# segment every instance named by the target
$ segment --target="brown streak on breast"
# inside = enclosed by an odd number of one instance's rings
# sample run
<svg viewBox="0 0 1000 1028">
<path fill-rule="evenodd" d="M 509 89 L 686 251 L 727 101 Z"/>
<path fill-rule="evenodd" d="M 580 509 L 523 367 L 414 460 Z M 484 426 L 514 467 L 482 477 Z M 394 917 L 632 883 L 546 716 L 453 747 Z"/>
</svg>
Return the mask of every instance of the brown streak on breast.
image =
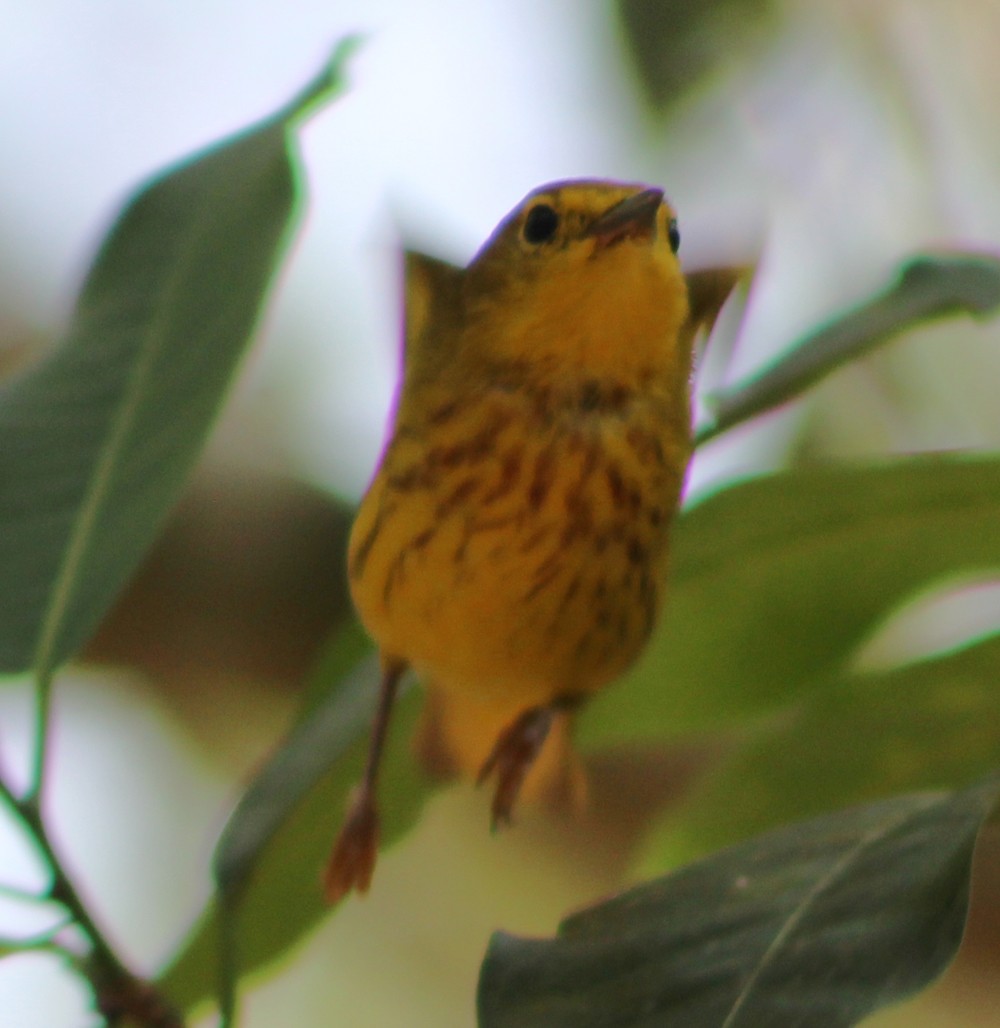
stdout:
<svg viewBox="0 0 1000 1028">
<path fill-rule="evenodd" d="M 437 526 L 429 526 L 410 539 L 400 550 L 393 561 L 387 573 L 382 594 L 383 602 L 387 606 L 396 583 L 403 575 L 407 558 L 411 553 L 418 552 L 428 544 L 437 531 Z"/>
<path fill-rule="evenodd" d="M 556 579 L 562 571 L 562 566 L 557 555 L 553 555 L 536 568 L 533 583 L 522 598 L 525 603 L 533 599 Z"/>
<path fill-rule="evenodd" d="M 553 628 L 559 620 L 579 590 L 581 583 L 580 574 L 576 574 L 572 579 L 565 590 L 556 610 L 555 619 L 553 623 Z"/>
<path fill-rule="evenodd" d="M 626 555 L 631 564 L 639 566 L 644 565 L 648 557 L 648 553 L 646 548 L 639 539 L 635 537 L 631 537 L 626 544 Z"/>
<path fill-rule="evenodd" d="M 437 427 L 442 425 L 453 419 L 455 415 L 461 411 L 463 405 L 460 400 L 454 399 L 443 404 L 430 413 L 427 419 L 427 424 L 433 427 Z"/>
<path fill-rule="evenodd" d="M 627 505 L 627 495 L 624 480 L 620 469 L 616 462 L 612 461 L 605 466 L 605 474 L 613 503 L 618 507 L 623 508 Z"/>
<path fill-rule="evenodd" d="M 489 518 L 482 518 L 474 520 L 469 527 L 469 533 L 474 534 L 485 532 L 495 531 L 515 525 L 519 523 L 521 519 L 519 514 L 509 514 L 511 515 Z"/>
<path fill-rule="evenodd" d="M 403 493 L 422 488 L 426 489 L 433 488 L 438 480 L 438 475 L 427 462 L 421 462 L 409 466 L 401 471 L 388 475 L 386 480 L 389 487 L 397 492 Z"/>
<path fill-rule="evenodd" d="M 554 479 L 555 463 L 552 447 L 548 446 L 541 451 L 536 458 L 531 482 L 528 491 L 527 497 L 530 507 L 536 511 L 541 507 L 553 484 Z"/>
<path fill-rule="evenodd" d="M 404 549 L 397 554 L 387 573 L 382 592 L 382 598 L 384 606 L 388 607 L 392 592 L 398 579 L 402 576 L 405 566 L 405 562 L 408 551 Z"/>
<path fill-rule="evenodd" d="M 529 553 L 539 545 L 552 533 L 553 529 L 551 524 L 546 524 L 538 527 L 525 538 L 519 548 L 520 553 Z"/>
<path fill-rule="evenodd" d="M 543 428 L 547 428 L 553 424 L 559 409 L 559 405 L 553 401 L 553 391 L 549 386 L 541 385 L 530 389 L 531 413 L 534 421 Z"/>
<path fill-rule="evenodd" d="M 626 433 L 626 441 L 632 449 L 640 463 L 646 466 L 654 465 L 660 467 L 665 466 L 665 456 L 661 442 L 657 435 L 637 425 L 632 425 Z"/>
<path fill-rule="evenodd" d="M 631 398 L 631 393 L 627 388 L 617 382 L 607 388 L 602 398 L 602 410 L 611 413 L 621 413 L 628 403 Z"/>
<path fill-rule="evenodd" d="M 436 526 L 431 526 L 421 532 L 412 539 L 408 545 L 408 547 L 414 550 L 421 550 L 433 537 L 436 531 Z"/>
<path fill-rule="evenodd" d="M 523 448 L 518 446 L 505 453 L 501 459 L 501 465 L 499 478 L 496 484 L 481 498 L 480 503 L 485 506 L 493 503 L 510 493 L 520 477 L 523 454 Z"/>
<path fill-rule="evenodd" d="M 480 485 L 479 479 L 470 476 L 460 481 L 446 497 L 438 503 L 435 513 L 438 518 L 443 520 L 453 513 Z"/>
<path fill-rule="evenodd" d="M 353 553 L 349 568 L 349 578 L 354 579 L 359 578 L 363 573 L 366 563 L 386 517 L 386 509 L 383 505 L 379 510 L 370 528 L 362 541 Z"/>
<path fill-rule="evenodd" d="M 600 382 L 596 380 L 591 379 L 586 381 L 582 384 L 578 402 L 581 409 L 585 412 L 593 411 L 600 408 L 602 400 L 602 391 Z"/>
<path fill-rule="evenodd" d="M 472 435 L 465 439 L 445 446 L 441 445 L 432 447 L 426 454 L 425 463 L 432 468 L 454 468 L 462 464 L 475 463 L 492 453 L 496 446 L 497 438 L 510 423 L 512 414 L 502 411 L 494 411 L 489 420 Z"/>
<path fill-rule="evenodd" d="M 586 447 L 584 458 L 581 467 L 581 472 L 579 482 L 581 487 L 585 484 L 599 464 L 601 455 L 601 451 L 599 446 L 596 442 L 591 440 Z"/>
<path fill-rule="evenodd" d="M 566 521 L 560 540 L 560 544 L 564 549 L 577 539 L 584 538 L 592 532 L 594 521 L 592 507 L 579 485 L 565 495 Z"/>
</svg>

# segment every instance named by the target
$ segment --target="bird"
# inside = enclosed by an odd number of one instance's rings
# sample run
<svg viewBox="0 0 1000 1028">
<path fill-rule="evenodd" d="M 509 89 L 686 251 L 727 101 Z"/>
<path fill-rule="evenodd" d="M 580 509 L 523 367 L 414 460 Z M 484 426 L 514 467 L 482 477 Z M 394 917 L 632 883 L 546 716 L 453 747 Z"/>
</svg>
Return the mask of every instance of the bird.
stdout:
<svg viewBox="0 0 1000 1028">
<path fill-rule="evenodd" d="M 325 894 L 329 902 L 369 889 L 379 845 L 377 774 L 400 678 L 411 668 L 426 687 L 426 701 L 415 745 L 425 764 L 440 773 L 495 781 L 490 815 L 494 826 L 508 823 L 519 797 L 550 795 L 580 803 L 586 782 L 570 742 L 574 713 L 589 697 L 618 679 L 639 656 L 659 617 L 667 575 L 670 532 L 692 451 L 690 390 L 695 334 L 712 320 L 734 279 L 684 276 L 678 258 L 680 238 L 676 215 L 661 189 L 631 182 L 576 178 L 536 188 L 507 215 L 464 269 L 416 252 L 406 253 L 403 375 L 387 444 L 355 518 L 348 546 L 348 581 L 356 611 L 380 653 L 381 683 L 366 766 L 325 870 Z"/>
</svg>

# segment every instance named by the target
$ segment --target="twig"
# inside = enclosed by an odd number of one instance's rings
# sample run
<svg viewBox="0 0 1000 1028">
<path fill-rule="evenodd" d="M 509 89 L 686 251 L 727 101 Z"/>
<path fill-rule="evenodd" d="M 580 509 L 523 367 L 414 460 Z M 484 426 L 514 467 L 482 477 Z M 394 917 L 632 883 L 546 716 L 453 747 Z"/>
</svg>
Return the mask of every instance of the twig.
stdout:
<svg viewBox="0 0 1000 1028">
<path fill-rule="evenodd" d="M 0 883 L 0 897 L 10 900 L 30 904 L 40 904 L 48 901 L 48 897 L 47 893 L 41 893 L 20 887 L 3 883 Z"/>
<path fill-rule="evenodd" d="M 37 797 L 33 791 L 25 798 L 19 798 L 0 773 L 0 798 L 21 824 L 38 851 L 51 876 L 46 896 L 33 897 L 39 902 L 54 901 L 68 914 L 67 922 L 56 931 L 73 924 L 83 933 L 90 945 L 90 952 L 86 959 L 76 963 L 93 988 L 98 1009 L 109 1025 L 118 1025 L 125 1017 L 146 1028 L 183 1028 L 183 1019 L 153 985 L 133 974 L 122 961 L 96 922 L 69 877 L 48 833 Z M 28 941 L 28 945 L 17 944 L 19 948 L 43 948 Z M 67 952 L 53 943 L 50 948 Z"/>
<path fill-rule="evenodd" d="M 69 951 L 67 947 L 57 941 L 55 937 L 64 929 L 73 926 L 74 922 L 72 917 L 67 914 L 63 919 L 45 930 L 34 935 L 17 938 L 0 936 L 0 950 L 9 952 L 46 951 L 56 953 L 75 961 L 75 955 Z"/>
</svg>

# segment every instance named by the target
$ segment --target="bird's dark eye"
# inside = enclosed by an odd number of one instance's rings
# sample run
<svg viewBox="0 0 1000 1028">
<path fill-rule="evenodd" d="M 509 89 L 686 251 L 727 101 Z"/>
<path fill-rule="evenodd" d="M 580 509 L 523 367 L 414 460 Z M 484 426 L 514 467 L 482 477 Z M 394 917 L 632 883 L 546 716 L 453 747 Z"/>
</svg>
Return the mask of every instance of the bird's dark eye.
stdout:
<svg viewBox="0 0 1000 1028">
<path fill-rule="evenodd" d="M 540 244 L 552 239 L 559 225 L 559 214 L 548 204 L 540 203 L 531 208 L 526 216 L 523 228 L 523 237 L 529 244 Z"/>
<path fill-rule="evenodd" d="M 680 234 L 676 218 L 671 218 L 668 225 L 668 237 L 672 252 L 676 254 L 678 252 L 680 243 Z"/>
</svg>

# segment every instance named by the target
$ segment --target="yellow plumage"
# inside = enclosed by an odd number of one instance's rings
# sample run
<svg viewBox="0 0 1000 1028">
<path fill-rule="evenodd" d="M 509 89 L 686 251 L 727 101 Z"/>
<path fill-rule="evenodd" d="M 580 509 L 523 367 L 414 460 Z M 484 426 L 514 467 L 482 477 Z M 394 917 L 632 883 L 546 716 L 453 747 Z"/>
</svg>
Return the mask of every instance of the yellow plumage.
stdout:
<svg viewBox="0 0 1000 1028">
<path fill-rule="evenodd" d="M 656 621 L 666 569 L 668 535 L 691 450 L 689 392 L 694 331 L 704 312 L 690 313 L 687 286 L 676 257 L 677 227 L 660 191 L 618 183 L 579 181 L 541 187 L 508 216 L 465 270 L 411 254 L 407 261 L 405 372 L 391 437 L 356 519 L 349 546 L 350 589 L 362 621 L 380 649 L 388 673 L 369 771 L 330 866 L 327 882 L 331 898 L 367 884 L 374 858 L 374 781 L 382 733 L 399 672 L 412 666 L 428 690 L 427 712 L 417 747 L 439 772 L 498 774 L 494 819 L 505 819 L 520 789 L 579 794 L 581 778 L 570 758 L 567 721 L 578 702 L 618 677 L 638 656 Z"/>
</svg>

